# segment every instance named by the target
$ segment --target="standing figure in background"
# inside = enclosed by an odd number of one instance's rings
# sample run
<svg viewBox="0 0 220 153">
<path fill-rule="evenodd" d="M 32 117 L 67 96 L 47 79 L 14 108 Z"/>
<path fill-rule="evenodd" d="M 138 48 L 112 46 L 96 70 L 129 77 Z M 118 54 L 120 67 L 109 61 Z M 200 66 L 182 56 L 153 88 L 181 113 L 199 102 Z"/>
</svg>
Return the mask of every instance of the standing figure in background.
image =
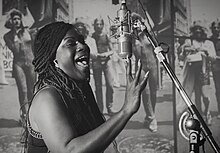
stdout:
<svg viewBox="0 0 220 153">
<path fill-rule="evenodd" d="M 4 35 L 4 39 L 7 46 L 12 52 L 13 54 L 13 66 L 12 75 L 15 79 L 17 85 L 19 101 L 21 110 L 21 114 L 20 116 L 23 120 L 26 115 L 28 107 L 28 103 L 31 99 L 33 95 L 33 90 L 35 79 L 35 75 L 34 68 L 32 64 L 32 61 L 34 57 L 33 55 L 32 48 L 32 40 L 30 32 L 28 27 L 25 27 L 22 22 L 22 13 L 18 10 L 13 9 L 10 13 L 10 19 L 6 21 L 5 26 L 7 28 L 12 29 Z"/>
<path fill-rule="evenodd" d="M 217 118 L 220 119 L 220 61 L 219 57 L 218 58 L 217 60 L 212 62 L 212 67 L 213 79 L 215 87 L 217 103 L 218 109 L 218 113 Z M 215 49 L 217 57 L 218 56 L 219 56 L 220 56 L 220 22 L 217 18 L 217 20 L 212 22 L 211 27 L 212 34 L 211 39 L 214 44 Z"/>
<path fill-rule="evenodd" d="M 125 72 L 125 65 L 123 60 L 120 56 L 119 58 L 118 51 L 119 53 L 118 48 L 119 50 L 118 45 L 118 43 L 116 38 L 114 37 L 113 36 L 111 40 L 112 44 L 112 48 L 114 51 L 113 55 L 112 56 L 112 65 L 114 76 L 114 87 L 119 87 L 121 86 L 120 77 L 120 73 L 121 71 L 123 75 Z M 119 27 L 115 26 L 111 26 L 110 31 L 111 31 L 111 35 L 113 35 L 117 33 L 117 28 Z"/>
<path fill-rule="evenodd" d="M 96 56 L 96 58 L 92 59 L 92 66 L 94 78 L 95 86 L 95 92 L 98 105 L 101 112 L 103 112 L 103 101 L 102 72 L 104 72 L 105 81 L 106 85 L 106 103 L 107 113 L 110 115 L 114 114 L 114 112 L 112 108 L 113 106 L 113 91 L 114 93 L 113 87 L 114 83 L 114 79 L 111 60 L 111 56 L 113 53 L 111 43 L 109 38 L 107 34 L 103 31 L 104 25 L 104 20 L 101 18 L 96 18 L 94 21 L 94 32 L 91 36 L 95 39 L 98 51 L 98 53 Z"/>
<path fill-rule="evenodd" d="M 125 73 L 125 69 L 124 60 L 123 62 L 122 57 L 121 59 L 115 50 L 112 56 L 112 65 L 114 77 L 114 87 L 119 88 L 121 86 L 120 77 L 120 73 L 121 71 L 123 75 Z"/>
<path fill-rule="evenodd" d="M 120 73 L 124 74 L 125 72 L 125 65 L 123 59 L 120 57 L 119 57 L 118 53 L 114 51 L 113 55 L 112 56 L 112 64 L 114 76 L 114 87 L 119 88 L 121 85 L 120 77 Z"/>
<path fill-rule="evenodd" d="M 179 67 L 182 69 L 184 65 L 184 58 L 186 57 L 182 56 L 181 51 L 181 46 L 184 44 L 185 40 L 184 38 L 178 38 L 178 42 L 175 46 L 177 54 L 177 58 L 176 59 Z"/>
<path fill-rule="evenodd" d="M 190 28 L 191 34 L 191 39 L 186 39 L 184 44 L 181 47 L 181 56 L 185 56 L 183 71 L 183 87 L 186 91 L 189 97 L 191 98 L 192 96 L 193 90 L 195 94 L 195 104 L 199 112 L 204 115 L 204 118 L 208 125 L 211 125 L 212 120 L 211 115 L 209 109 L 210 100 L 209 97 L 209 92 L 208 92 L 210 84 L 210 61 L 215 59 L 216 55 L 215 50 L 213 43 L 209 40 L 207 40 L 206 28 L 205 27 L 202 21 L 198 20 L 193 22 L 193 26 Z M 182 112 L 183 110 L 179 107 L 181 102 L 177 103 L 177 112 L 178 114 Z M 202 97 L 204 105 L 204 111 L 202 111 L 201 98 Z"/>
<path fill-rule="evenodd" d="M 144 108 L 146 113 L 145 122 L 148 128 L 151 132 L 157 132 L 157 122 L 155 114 L 155 110 L 157 99 L 157 89 L 158 81 L 157 83 L 158 78 L 157 67 L 157 60 L 154 54 L 153 48 L 148 39 L 142 31 L 138 28 L 136 28 L 134 32 L 135 32 L 137 36 L 137 40 L 133 40 L 133 52 L 135 56 L 136 60 L 136 67 L 138 67 L 138 61 L 140 60 L 143 66 L 141 76 L 141 78 L 143 78 L 145 73 L 149 71 L 148 89 L 146 87 L 142 94 L 142 99 Z M 132 19 L 134 23 L 136 20 L 143 21 L 143 19 L 139 14 L 133 13 L 132 14 Z"/>
</svg>

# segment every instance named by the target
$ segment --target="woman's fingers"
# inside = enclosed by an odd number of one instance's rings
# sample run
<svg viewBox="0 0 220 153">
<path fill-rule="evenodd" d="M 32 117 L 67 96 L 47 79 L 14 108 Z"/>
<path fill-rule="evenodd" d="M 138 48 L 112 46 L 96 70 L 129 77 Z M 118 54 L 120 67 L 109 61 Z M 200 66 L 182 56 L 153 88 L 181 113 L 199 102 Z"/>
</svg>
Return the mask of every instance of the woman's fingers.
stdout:
<svg viewBox="0 0 220 153">
<path fill-rule="evenodd" d="M 138 63 L 138 69 L 136 73 L 135 80 L 135 85 L 137 85 L 139 81 L 141 73 L 142 68 L 142 64 L 139 58 Z"/>
<path fill-rule="evenodd" d="M 142 68 L 142 64 L 139 59 L 138 64 L 138 69 L 136 73 L 134 80 L 132 76 L 132 72 L 131 67 L 132 69 L 131 59 L 127 58 L 126 61 L 126 75 L 127 83 L 131 83 L 135 85 L 133 86 L 138 86 L 140 87 L 140 91 L 144 91 L 143 90 L 145 87 L 147 83 L 149 72 L 149 71 L 146 73 L 143 79 L 140 84 L 139 84 Z"/>
<path fill-rule="evenodd" d="M 126 76 L 127 82 L 131 82 L 133 80 L 132 73 L 131 59 L 127 57 L 126 62 L 125 66 L 126 64 Z"/>
<path fill-rule="evenodd" d="M 143 79 L 140 84 L 140 91 L 142 92 L 144 89 L 146 87 L 149 74 L 149 70 L 145 75 Z"/>
</svg>

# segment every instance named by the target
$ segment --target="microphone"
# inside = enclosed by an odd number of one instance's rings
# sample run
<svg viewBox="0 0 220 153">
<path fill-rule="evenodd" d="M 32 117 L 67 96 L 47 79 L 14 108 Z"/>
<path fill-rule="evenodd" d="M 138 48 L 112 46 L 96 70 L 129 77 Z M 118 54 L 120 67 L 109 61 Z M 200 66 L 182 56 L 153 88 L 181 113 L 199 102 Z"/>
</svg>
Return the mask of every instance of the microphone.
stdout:
<svg viewBox="0 0 220 153">
<path fill-rule="evenodd" d="M 131 14 L 126 5 L 126 4 L 125 0 L 122 0 L 120 8 L 117 12 L 117 16 L 116 20 L 118 23 L 118 27 L 117 31 L 118 35 L 117 37 L 118 47 L 119 53 L 118 54 L 122 59 L 129 58 L 132 56 L 132 44 L 131 27 Z"/>
</svg>

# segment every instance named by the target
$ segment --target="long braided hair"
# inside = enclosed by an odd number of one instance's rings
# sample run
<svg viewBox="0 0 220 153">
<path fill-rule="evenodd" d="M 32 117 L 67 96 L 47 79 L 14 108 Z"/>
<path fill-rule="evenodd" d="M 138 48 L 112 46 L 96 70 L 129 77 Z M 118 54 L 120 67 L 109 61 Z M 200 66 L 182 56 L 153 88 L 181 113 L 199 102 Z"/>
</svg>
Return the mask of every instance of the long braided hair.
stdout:
<svg viewBox="0 0 220 153">
<path fill-rule="evenodd" d="M 49 77 L 54 79 L 58 81 L 55 82 L 60 82 L 60 78 L 56 77 L 56 73 L 55 67 L 53 61 L 55 59 L 56 55 L 56 51 L 63 38 L 69 29 L 73 27 L 72 25 L 67 23 L 61 22 L 55 22 L 44 26 L 44 27 L 39 30 L 34 40 L 34 44 L 33 48 L 34 58 L 32 62 L 35 68 L 35 70 L 38 74 L 38 80 L 35 84 L 34 89 L 35 87 L 34 92 L 40 89 L 44 84 L 44 80 Z M 27 148 L 28 140 L 28 129 L 27 125 L 28 115 L 27 115 L 25 120 L 24 129 L 20 140 L 23 145 L 23 152 L 25 153 Z M 29 108 L 31 105 L 30 103 Z"/>
<path fill-rule="evenodd" d="M 33 64 L 35 68 L 35 70 L 38 74 L 38 81 L 36 82 L 34 87 L 36 91 L 37 91 L 42 88 L 45 84 L 50 84 L 55 86 L 58 90 L 63 91 L 69 96 L 73 99 L 76 95 L 82 98 L 83 94 L 76 84 L 77 83 L 73 80 L 65 73 L 60 69 L 56 67 L 54 61 L 56 57 L 56 53 L 57 49 L 63 38 L 69 29 L 74 28 L 76 32 L 80 34 L 81 35 L 79 31 L 76 28 L 76 27 L 71 24 L 63 22 L 55 22 L 45 26 L 41 29 L 39 31 L 36 36 L 34 44 L 34 49 L 33 47 L 34 55 Z"/>
<path fill-rule="evenodd" d="M 35 89 L 38 90 L 47 83 L 47 84 L 51 84 L 59 88 L 62 88 L 62 90 L 66 90 L 66 94 L 72 97 L 70 90 L 72 91 L 74 88 L 82 97 L 82 94 L 76 86 L 75 84 L 68 84 L 68 79 L 71 79 L 60 69 L 55 67 L 54 61 L 56 57 L 56 51 L 63 38 L 69 29 L 74 28 L 74 26 L 70 24 L 62 22 L 55 22 L 50 24 L 49 24 L 40 29 L 35 39 L 34 46 L 34 55 L 35 57 L 32 63 L 34 64 L 35 70 L 38 74 L 38 80 L 35 85 Z"/>
<path fill-rule="evenodd" d="M 45 26 L 41 29 L 38 32 L 35 39 L 34 46 L 34 55 L 35 57 L 33 61 L 33 65 L 35 66 L 35 71 L 40 75 L 47 73 L 50 68 L 49 66 L 53 61 L 54 60 L 56 55 L 56 51 L 63 38 L 69 29 L 74 26 L 70 24 L 62 22 L 55 22 Z"/>
<path fill-rule="evenodd" d="M 37 85 L 41 86 L 43 79 L 49 76 L 54 76 L 54 73 L 56 73 L 54 64 L 53 60 L 54 61 L 56 55 L 56 51 L 63 38 L 69 29 L 73 27 L 72 25 L 67 23 L 61 22 L 55 22 L 44 26 L 42 29 L 41 28 L 37 34 L 35 39 L 33 51 L 34 51 L 34 58 L 33 62 L 32 62 L 35 68 L 35 70 L 38 74 L 38 82 L 34 85 L 36 86 Z"/>
</svg>

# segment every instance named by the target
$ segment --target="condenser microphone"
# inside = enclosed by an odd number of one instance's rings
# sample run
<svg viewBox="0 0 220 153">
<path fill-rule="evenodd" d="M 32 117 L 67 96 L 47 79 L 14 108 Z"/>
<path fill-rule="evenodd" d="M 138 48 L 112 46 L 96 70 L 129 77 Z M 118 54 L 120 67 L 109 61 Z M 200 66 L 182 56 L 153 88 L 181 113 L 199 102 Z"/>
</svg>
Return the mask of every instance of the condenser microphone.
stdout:
<svg viewBox="0 0 220 153">
<path fill-rule="evenodd" d="M 131 14 L 126 5 L 126 4 L 125 0 L 122 0 L 121 3 L 120 9 L 117 12 L 118 30 L 117 29 L 118 33 L 117 41 L 118 43 L 118 54 L 122 59 L 129 58 L 132 56 L 132 44 L 131 27 Z"/>
</svg>

